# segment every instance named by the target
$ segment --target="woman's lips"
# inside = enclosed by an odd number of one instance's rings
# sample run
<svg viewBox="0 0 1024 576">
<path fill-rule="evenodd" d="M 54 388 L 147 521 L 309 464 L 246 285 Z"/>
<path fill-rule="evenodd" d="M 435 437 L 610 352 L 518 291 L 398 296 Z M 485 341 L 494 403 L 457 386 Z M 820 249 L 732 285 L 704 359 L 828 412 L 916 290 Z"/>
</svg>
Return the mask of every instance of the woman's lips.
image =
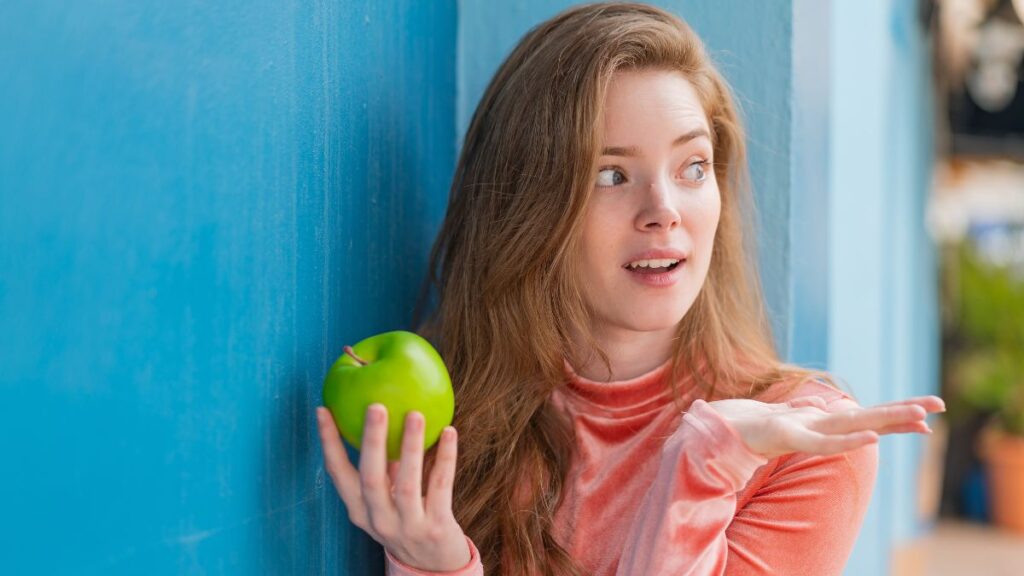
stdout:
<svg viewBox="0 0 1024 576">
<path fill-rule="evenodd" d="M 660 272 L 653 272 L 648 271 L 642 272 L 637 271 L 628 267 L 625 268 L 627 274 L 636 281 L 644 286 L 657 287 L 665 287 L 674 285 L 681 276 L 687 260 L 680 260 L 676 266 L 672 269 Z"/>
</svg>

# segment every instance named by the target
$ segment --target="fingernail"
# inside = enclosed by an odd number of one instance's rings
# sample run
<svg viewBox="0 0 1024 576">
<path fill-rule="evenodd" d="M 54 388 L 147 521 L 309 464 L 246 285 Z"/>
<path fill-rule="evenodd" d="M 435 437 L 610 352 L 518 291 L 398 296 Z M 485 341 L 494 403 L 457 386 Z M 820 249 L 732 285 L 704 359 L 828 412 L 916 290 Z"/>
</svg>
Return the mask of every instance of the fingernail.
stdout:
<svg viewBox="0 0 1024 576">
<path fill-rule="evenodd" d="M 418 432 L 421 428 L 423 420 L 417 416 L 418 413 L 414 411 L 410 411 L 407 417 L 410 428 L 414 431 Z"/>
</svg>

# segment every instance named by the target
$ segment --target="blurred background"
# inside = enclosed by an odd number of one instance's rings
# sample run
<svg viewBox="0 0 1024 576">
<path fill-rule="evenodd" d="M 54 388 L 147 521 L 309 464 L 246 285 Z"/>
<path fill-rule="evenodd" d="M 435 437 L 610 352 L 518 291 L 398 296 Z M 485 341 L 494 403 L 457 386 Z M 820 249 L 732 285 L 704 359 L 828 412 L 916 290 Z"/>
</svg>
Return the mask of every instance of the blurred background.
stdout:
<svg viewBox="0 0 1024 576">
<path fill-rule="evenodd" d="M 938 253 L 941 332 L 940 388 L 949 408 L 933 438 L 921 471 L 922 493 L 930 496 L 920 510 L 928 525 L 920 537 L 897 549 L 897 574 L 1017 574 L 1024 555 L 1024 83 L 1024 2 L 1017 0 L 940 0 L 930 9 L 935 112 L 935 156 L 926 215 L 927 228 Z"/>
<path fill-rule="evenodd" d="M 323 377 L 344 346 L 385 330 L 407 328 L 431 242 L 440 224 L 462 135 L 485 85 L 511 47 L 531 27 L 574 3 L 562 0 L 435 0 L 313 0 L 66 3 L 16 0 L 0 3 L 0 379 L 4 572 L 12 574 L 382 574 L 382 549 L 350 524 L 322 465 L 314 423 Z M 654 3 L 680 15 L 696 30 L 735 90 L 745 118 L 758 213 L 762 277 L 781 356 L 838 374 L 864 406 L 926 393 L 943 395 L 949 412 L 930 418 L 935 434 L 884 436 L 874 498 L 846 571 L 850 575 L 1019 574 L 1024 552 L 1024 171 L 1024 2 L 1005 0 L 674 0 Z"/>
</svg>

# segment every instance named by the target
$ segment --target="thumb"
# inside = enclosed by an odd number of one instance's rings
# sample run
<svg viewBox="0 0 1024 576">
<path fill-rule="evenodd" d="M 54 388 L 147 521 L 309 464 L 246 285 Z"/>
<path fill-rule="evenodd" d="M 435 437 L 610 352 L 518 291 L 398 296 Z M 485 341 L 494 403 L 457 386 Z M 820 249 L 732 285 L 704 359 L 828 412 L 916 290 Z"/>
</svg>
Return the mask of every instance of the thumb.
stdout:
<svg viewBox="0 0 1024 576">
<path fill-rule="evenodd" d="M 816 396 L 804 396 L 785 402 L 788 406 L 793 408 L 808 407 L 814 407 L 822 409 L 825 409 L 827 405 L 823 398 Z"/>
</svg>

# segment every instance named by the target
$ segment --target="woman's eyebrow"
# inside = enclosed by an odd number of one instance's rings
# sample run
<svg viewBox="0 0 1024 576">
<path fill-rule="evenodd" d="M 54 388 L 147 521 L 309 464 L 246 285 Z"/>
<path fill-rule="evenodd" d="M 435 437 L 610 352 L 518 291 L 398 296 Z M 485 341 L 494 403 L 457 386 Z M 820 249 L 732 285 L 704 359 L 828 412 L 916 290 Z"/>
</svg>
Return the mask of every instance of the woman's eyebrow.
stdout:
<svg viewBox="0 0 1024 576">
<path fill-rule="evenodd" d="M 706 129 L 702 127 L 698 127 L 683 134 L 673 141 L 672 147 L 678 146 L 700 137 L 704 137 L 710 140 L 710 135 Z M 634 157 L 639 154 L 639 148 L 635 146 L 629 146 L 627 147 L 605 147 L 601 154 L 605 156 L 613 156 Z"/>
</svg>

